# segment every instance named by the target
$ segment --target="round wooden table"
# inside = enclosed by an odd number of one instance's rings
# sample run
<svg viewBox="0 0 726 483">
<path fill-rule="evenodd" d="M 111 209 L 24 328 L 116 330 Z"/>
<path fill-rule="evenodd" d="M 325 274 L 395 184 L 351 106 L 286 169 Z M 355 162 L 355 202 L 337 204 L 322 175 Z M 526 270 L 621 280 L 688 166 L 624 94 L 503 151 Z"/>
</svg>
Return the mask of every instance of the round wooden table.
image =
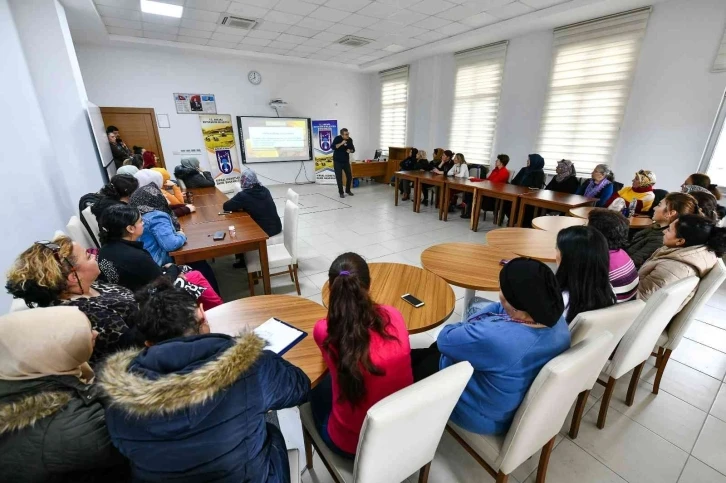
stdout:
<svg viewBox="0 0 726 483">
<path fill-rule="evenodd" d="M 557 233 L 561 230 L 567 228 L 574 226 L 583 226 L 587 224 L 587 219 L 575 217 L 561 216 L 540 216 L 542 217 L 537 217 L 532 220 L 532 226 L 536 229 Z"/>
<path fill-rule="evenodd" d="M 320 351 L 313 338 L 313 329 L 316 322 L 327 316 L 327 310 L 317 303 L 305 298 L 286 295 L 264 295 L 235 300 L 206 311 L 206 316 L 212 332 L 223 333 L 232 336 L 236 336 L 248 328 L 253 329 L 273 317 L 277 318 L 292 325 L 308 334 L 305 338 L 283 355 L 284 359 L 303 370 L 314 386 L 328 370 Z"/>
<path fill-rule="evenodd" d="M 455 303 L 455 297 L 452 288 L 441 278 L 431 272 L 414 266 L 395 263 L 369 263 L 371 278 L 370 294 L 373 300 L 379 304 L 392 306 L 399 310 L 403 316 L 409 332 L 413 334 L 429 330 L 439 325 L 449 318 L 453 311 Z M 416 308 L 400 298 L 407 292 L 425 303 L 422 307 Z M 329 287 L 327 282 L 323 285 L 322 294 L 323 303 L 327 306 L 329 298 Z"/>
<path fill-rule="evenodd" d="M 652 226 L 653 220 L 646 216 L 635 216 L 629 218 L 630 229 L 642 229 Z M 586 219 L 589 217 L 589 213 L 596 207 L 579 207 L 577 208 L 573 208 L 569 210 L 569 214 L 576 218 Z"/>
<path fill-rule="evenodd" d="M 554 262 L 556 259 L 556 238 L 557 234 L 553 232 L 527 228 L 500 228 L 487 232 L 486 239 L 490 245 L 513 252 L 522 257 L 527 257 L 539 260 L 543 262 Z"/>
<path fill-rule="evenodd" d="M 421 257 L 422 266 L 451 284 L 465 288 L 464 307 L 468 307 L 469 303 L 474 296 L 476 290 L 489 291 L 499 291 L 499 273 L 502 267 L 500 262 L 518 257 L 515 253 L 497 247 L 474 243 L 463 243 L 455 242 L 431 246 L 422 252 Z M 463 320 L 466 314 L 461 314 Z"/>
</svg>

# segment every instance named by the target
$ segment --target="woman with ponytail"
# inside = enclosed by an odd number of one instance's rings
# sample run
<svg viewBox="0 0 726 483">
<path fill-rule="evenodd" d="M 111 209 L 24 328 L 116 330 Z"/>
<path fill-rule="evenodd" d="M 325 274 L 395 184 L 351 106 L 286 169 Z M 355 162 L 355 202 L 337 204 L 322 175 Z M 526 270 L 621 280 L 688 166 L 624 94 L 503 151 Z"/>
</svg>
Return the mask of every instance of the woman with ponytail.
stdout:
<svg viewBox="0 0 726 483">
<path fill-rule="evenodd" d="M 102 187 L 98 194 L 101 196 L 101 199 L 94 203 L 91 208 L 91 212 L 99 219 L 107 207 L 117 204 L 124 204 L 128 203 L 131 194 L 137 190 L 139 186 L 139 182 L 133 175 L 127 174 L 118 174 L 111 178 L 109 183 Z"/>
<path fill-rule="evenodd" d="M 721 200 L 721 194 L 716 184 L 712 184 L 709 176 L 701 173 L 694 173 L 687 178 L 681 186 L 682 192 L 686 193 L 703 192 L 712 194 L 716 200 Z"/>
<path fill-rule="evenodd" d="M 314 329 L 314 338 L 320 349 L 330 372 L 328 376 L 311 391 L 310 400 L 317 429 L 328 447 L 337 454 L 351 459 L 355 458 L 360 431 L 368 409 L 385 397 L 412 384 L 413 380 L 411 365 L 409 337 L 403 316 L 394 307 L 377 305 L 369 298 L 370 272 L 364 259 L 355 253 L 345 253 L 336 258 L 328 271 L 330 292 L 328 307 L 328 317 L 317 322 Z"/>
<path fill-rule="evenodd" d="M 717 227 L 713 220 L 699 215 L 683 215 L 671 223 L 665 231 L 664 236 L 664 246 L 655 252 L 639 270 L 640 282 L 638 289 L 638 297 L 646 301 L 651 295 L 664 286 L 690 276 L 696 276 L 702 279 L 726 252 L 726 229 Z M 688 302 L 696 291 L 697 286 L 684 302 L 682 306 Z"/>
</svg>

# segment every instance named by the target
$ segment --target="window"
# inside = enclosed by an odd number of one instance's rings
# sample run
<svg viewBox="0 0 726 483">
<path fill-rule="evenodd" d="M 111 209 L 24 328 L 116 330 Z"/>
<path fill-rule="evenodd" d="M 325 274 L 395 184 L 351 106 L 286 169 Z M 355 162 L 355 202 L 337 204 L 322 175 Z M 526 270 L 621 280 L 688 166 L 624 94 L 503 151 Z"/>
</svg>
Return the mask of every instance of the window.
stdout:
<svg viewBox="0 0 726 483">
<path fill-rule="evenodd" d="M 611 163 L 614 149 L 627 102 L 637 59 L 650 11 L 648 7 L 556 29 L 554 33 L 554 59 L 548 94 L 538 141 L 538 152 L 546 159 L 546 168 L 553 171 L 559 159 L 569 159 L 574 163 L 579 174 L 588 174 L 598 163 Z"/>
<path fill-rule="evenodd" d="M 726 31 L 725 31 L 712 69 L 713 72 L 721 72 L 726 71 Z"/>
<path fill-rule="evenodd" d="M 394 68 L 379 73 L 381 81 L 381 97 L 380 146 L 384 154 L 388 154 L 388 146 L 405 147 L 406 141 L 407 107 L 408 91 L 408 66 Z"/>
<path fill-rule="evenodd" d="M 720 186 L 726 186 L 726 121 L 726 93 L 722 99 L 716 120 L 710 134 L 708 143 L 704 152 L 699 172 L 705 172 L 710 177 L 712 182 Z"/>
<path fill-rule="evenodd" d="M 452 122 L 450 136 L 450 146 L 453 151 L 465 154 L 466 160 L 471 163 L 489 165 L 493 147 L 506 52 L 507 41 L 455 53 L 457 68 Z"/>
</svg>

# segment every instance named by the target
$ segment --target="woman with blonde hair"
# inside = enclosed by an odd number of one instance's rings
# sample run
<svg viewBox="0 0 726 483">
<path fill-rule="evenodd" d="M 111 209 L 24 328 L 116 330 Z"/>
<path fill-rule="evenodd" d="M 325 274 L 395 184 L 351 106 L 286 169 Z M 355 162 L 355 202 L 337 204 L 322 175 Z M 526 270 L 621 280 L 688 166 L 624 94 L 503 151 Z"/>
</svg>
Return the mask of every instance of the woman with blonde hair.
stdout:
<svg viewBox="0 0 726 483">
<path fill-rule="evenodd" d="M 0 473 L 5 481 L 24 482 L 71 481 L 120 481 L 128 472 L 126 461 L 112 444 L 107 429 L 99 390 L 92 383 L 95 374 L 88 363 L 98 334 L 92 327 L 88 319 L 75 307 L 54 307 L 16 312 L 0 317 L 0 455 Z"/>
<path fill-rule="evenodd" d="M 131 291 L 118 285 L 97 282 L 100 272 L 96 257 L 66 236 L 60 236 L 51 241 L 42 241 L 36 242 L 19 256 L 7 275 L 6 290 L 15 297 L 23 299 L 29 307 L 45 307 L 62 305 L 78 307 L 91 322 L 92 328 L 99 333 L 91 360 L 95 362 L 115 351 L 143 344 L 131 322 L 137 310 L 137 304 Z M 63 324 L 59 319 L 56 324 Z"/>
</svg>

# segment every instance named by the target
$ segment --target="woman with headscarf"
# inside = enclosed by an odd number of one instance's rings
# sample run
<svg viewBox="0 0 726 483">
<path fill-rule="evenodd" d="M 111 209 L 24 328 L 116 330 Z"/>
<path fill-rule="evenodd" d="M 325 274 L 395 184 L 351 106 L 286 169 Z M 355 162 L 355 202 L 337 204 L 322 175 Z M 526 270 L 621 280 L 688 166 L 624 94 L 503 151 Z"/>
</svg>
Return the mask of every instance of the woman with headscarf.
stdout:
<svg viewBox="0 0 726 483">
<path fill-rule="evenodd" d="M 576 190 L 576 194 L 591 198 L 597 198 L 596 207 L 605 207 L 607 202 L 613 194 L 614 188 L 612 182 L 614 175 L 608 165 L 604 164 L 598 164 L 592 171 L 590 180 L 582 185 Z"/>
<path fill-rule="evenodd" d="M 564 193 L 574 194 L 577 190 L 579 186 L 575 166 L 571 161 L 564 159 L 557 162 L 556 174 L 548 184 L 545 189 Z"/>
<path fill-rule="evenodd" d="M 169 204 L 171 209 L 177 217 L 187 215 L 196 211 L 196 209 L 193 204 L 186 204 L 181 190 L 178 185 L 171 180 L 170 172 L 163 168 L 152 168 L 151 171 L 159 172 L 162 176 L 162 185 L 160 188 L 161 193 L 163 194 Z"/>
<path fill-rule="evenodd" d="M 266 233 L 270 237 L 274 236 L 282 232 L 282 224 L 270 192 L 267 188 L 261 185 L 255 173 L 249 169 L 244 169 L 241 175 L 240 184 L 242 189 L 232 198 L 223 204 L 224 211 L 246 211 L 252 218 Z"/>
<path fill-rule="evenodd" d="M 651 208 L 656 195 L 653 192 L 653 187 L 656 182 L 656 176 L 652 171 L 644 170 L 636 172 L 632 181 L 632 186 L 623 188 L 619 191 L 611 196 L 606 205 L 609 209 L 617 211 L 622 211 L 629 208 L 631 203 L 635 200 L 635 213 L 638 214 L 648 212 Z"/>
<path fill-rule="evenodd" d="M 150 169 L 143 169 L 136 172 L 134 176 L 139 182 L 139 187 L 143 187 L 152 184 L 161 189 L 163 182 L 163 178 L 161 174 L 157 172 Z"/>
<path fill-rule="evenodd" d="M 75 307 L 53 307 L 16 312 L 0 317 L 0 455 L 0 475 L 8 482 L 88 481 L 124 481 L 128 473 L 128 464 L 112 444 L 107 428 L 98 387 L 93 385 L 94 373 L 88 363 L 98 334 L 92 327 L 88 319 Z"/>
<path fill-rule="evenodd" d="M 199 161 L 195 158 L 186 158 L 181 160 L 181 164 L 174 169 L 176 178 L 184 182 L 187 189 L 197 188 L 212 187 L 216 186 L 214 179 L 209 171 L 202 171 Z"/>
<path fill-rule="evenodd" d="M 439 370 L 463 361 L 469 361 L 474 368 L 474 373 L 451 415 L 451 421 L 468 431 L 480 434 L 502 434 L 508 430 L 515 413 L 540 370 L 546 363 L 570 347 L 570 334 L 563 314 L 564 305 L 560 287 L 553 271 L 541 261 L 525 258 L 515 258 L 505 265 L 500 272 L 499 279 L 500 283 L 499 302 L 493 302 L 475 297 L 469 305 L 465 322 L 444 326 L 435 343 L 430 348 L 411 351 L 414 379 L 418 381 Z"/>
<path fill-rule="evenodd" d="M 116 174 L 119 175 L 127 175 L 134 176 L 140 171 L 136 166 L 130 165 L 125 165 L 118 169 Z"/>
<path fill-rule="evenodd" d="M 528 157 L 526 166 L 519 171 L 512 181 L 512 184 L 525 187 L 541 189 L 545 184 L 546 176 L 543 170 L 545 165 L 544 159 L 538 154 L 530 154 Z"/>
</svg>

